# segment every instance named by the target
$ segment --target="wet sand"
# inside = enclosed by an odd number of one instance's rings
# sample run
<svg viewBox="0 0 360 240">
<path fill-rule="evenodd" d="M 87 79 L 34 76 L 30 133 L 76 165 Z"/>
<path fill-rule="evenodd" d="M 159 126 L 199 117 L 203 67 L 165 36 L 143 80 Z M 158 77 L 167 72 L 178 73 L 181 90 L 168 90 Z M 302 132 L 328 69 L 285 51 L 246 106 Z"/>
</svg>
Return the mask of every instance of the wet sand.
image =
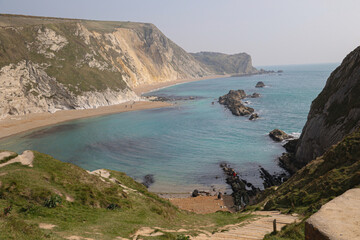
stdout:
<svg viewBox="0 0 360 240">
<path fill-rule="evenodd" d="M 200 78 L 188 79 L 179 79 L 174 81 L 162 82 L 153 84 L 149 84 L 140 86 L 133 89 L 134 92 L 139 95 L 149 92 L 159 89 L 183 83 L 190 82 L 205 80 L 209 79 L 222 78 L 230 77 L 232 75 L 211 75 L 213 76 L 208 76 Z"/>
</svg>

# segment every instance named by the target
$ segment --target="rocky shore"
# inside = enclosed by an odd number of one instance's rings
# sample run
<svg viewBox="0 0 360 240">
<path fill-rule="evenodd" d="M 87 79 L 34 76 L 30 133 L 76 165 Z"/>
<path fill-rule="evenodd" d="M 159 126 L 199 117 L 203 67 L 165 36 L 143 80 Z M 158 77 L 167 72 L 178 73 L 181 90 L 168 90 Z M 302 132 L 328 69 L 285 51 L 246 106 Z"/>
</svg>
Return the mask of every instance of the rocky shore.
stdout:
<svg viewBox="0 0 360 240">
<path fill-rule="evenodd" d="M 257 195 L 263 191 L 256 187 L 251 183 L 242 178 L 229 164 L 225 163 L 221 163 L 220 165 L 226 177 L 226 182 L 231 188 L 233 192 L 232 195 L 234 203 L 235 209 L 239 210 L 250 204 L 254 204 L 257 203 Z M 266 170 L 263 167 L 259 166 L 260 177 L 263 179 L 263 183 L 264 189 L 274 186 L 278 186 L 288 179 L 288 175 L 284 173 L 276 174 L 271 174 Z"/>
<path fill-rule="evenodd" d="M 249 119 L 254 120 L 259 117 L 258 114 L 254 113 L 256 111 L 252 108 L 244 105 L 244 104 L 241 99 L 248 98 L 256 98 L 261 96 L 257 93 L 253 93 L 252 95 L 247 95 L 244 90 L 230 90 L 229 93 L 224 95 L 220 97 L 219 98 L 218 102 L 223 105 L 224 105 L 230 110 L 233 115 L 238 116 L 246 116 L 251 115 Z"/>
</svg>

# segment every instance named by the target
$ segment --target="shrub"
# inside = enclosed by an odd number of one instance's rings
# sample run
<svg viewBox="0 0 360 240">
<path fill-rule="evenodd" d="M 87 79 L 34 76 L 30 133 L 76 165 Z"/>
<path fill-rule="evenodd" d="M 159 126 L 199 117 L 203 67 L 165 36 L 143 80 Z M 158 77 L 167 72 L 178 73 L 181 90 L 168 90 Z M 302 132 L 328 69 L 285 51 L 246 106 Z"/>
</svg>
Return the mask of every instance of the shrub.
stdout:
<svg viewBox="0 0 360 240">
<path fill-rule="evenodd" d="M 190 237 L 188 236 L 186 236 L 182 234 L 180 236 L 179 234 L 176 238 L 176 240 L 190 240 Z"/>
<path fill-rule="evenodd" d="M 61 204 L 62 200 L 60 196 L 58 195 L 52 195 L 52 196 L 44 201 L 44 206 L 50 208 L 54 208 L 59 205 Z"/>
</svg>

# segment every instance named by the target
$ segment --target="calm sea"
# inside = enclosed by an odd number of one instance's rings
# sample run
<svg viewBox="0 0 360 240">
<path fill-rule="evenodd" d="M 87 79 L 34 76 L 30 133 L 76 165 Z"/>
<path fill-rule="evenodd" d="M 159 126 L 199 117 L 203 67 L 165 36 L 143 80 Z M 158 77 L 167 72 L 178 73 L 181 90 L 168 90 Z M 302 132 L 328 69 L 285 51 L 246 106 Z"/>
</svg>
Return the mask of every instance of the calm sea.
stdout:
<svg viewBox="0 0 360 240">
<path fill-rule="evenodd" d="M 270 172 L 282 172 L 277 163 L 277 158 L 284 150 L 280 143 L 273 142 L 266 134 L 275 128 L 279 128 L 291 134 L 298 135 L 304 126 L 311 102 L 319 94 L 331 72 L 336 68 L 337 64 L 323 64 L 317 65 L 275 66 L 267 69 L 283 69 L 284 73 L 256 76 L 212 79 L 182 84 L 162 89 L 148 94 L 178 98 L 195 97 L 195 100 L 177 100 L 175 106 L 166 108 L 130 112 L 73 121 L 20 134 L 0 141 L 0 149 L 12 150 L 19 153 L 28 148 L 49 154 L 62 161 L 70 162 L 88 170 L 104 168 L 122 171 L 140 181 L 146 174 L 153 174 L 155 182 L 149 189 L 156 192 L 188 192 L 195 188 L 206 189 L 213 185 L 220 187 L 226 187 L 219 163 L 226 162 L 236 169 L 242 177 L 261 187 L 262 183 L 258 170 L 260 165 Z M 226 93 L 231 89 L 244 89 L 248 95 L 256 91 L 261 94 L 261 98 L 244 100 L 259 113 L 260 119 L 250 122 L 247 117 L 234 116 L 215 100 Z M 262 80 L 267 86 L 261 89 L 256 89 L 255 84 Z"/>
</svg>

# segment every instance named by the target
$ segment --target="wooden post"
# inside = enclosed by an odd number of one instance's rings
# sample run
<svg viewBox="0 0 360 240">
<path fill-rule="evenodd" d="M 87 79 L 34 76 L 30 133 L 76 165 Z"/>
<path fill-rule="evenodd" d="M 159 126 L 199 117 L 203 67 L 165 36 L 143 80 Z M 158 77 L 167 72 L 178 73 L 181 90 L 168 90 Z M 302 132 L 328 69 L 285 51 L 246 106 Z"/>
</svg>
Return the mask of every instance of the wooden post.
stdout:
<svg viewBox="0 0 360 240">
<path fill-rule="evenodd" d="M 274 219 L 273 222 L 273 233 L 276 233 L 277 232 L 276 225 L 276 219 Z"/>
</svg>

